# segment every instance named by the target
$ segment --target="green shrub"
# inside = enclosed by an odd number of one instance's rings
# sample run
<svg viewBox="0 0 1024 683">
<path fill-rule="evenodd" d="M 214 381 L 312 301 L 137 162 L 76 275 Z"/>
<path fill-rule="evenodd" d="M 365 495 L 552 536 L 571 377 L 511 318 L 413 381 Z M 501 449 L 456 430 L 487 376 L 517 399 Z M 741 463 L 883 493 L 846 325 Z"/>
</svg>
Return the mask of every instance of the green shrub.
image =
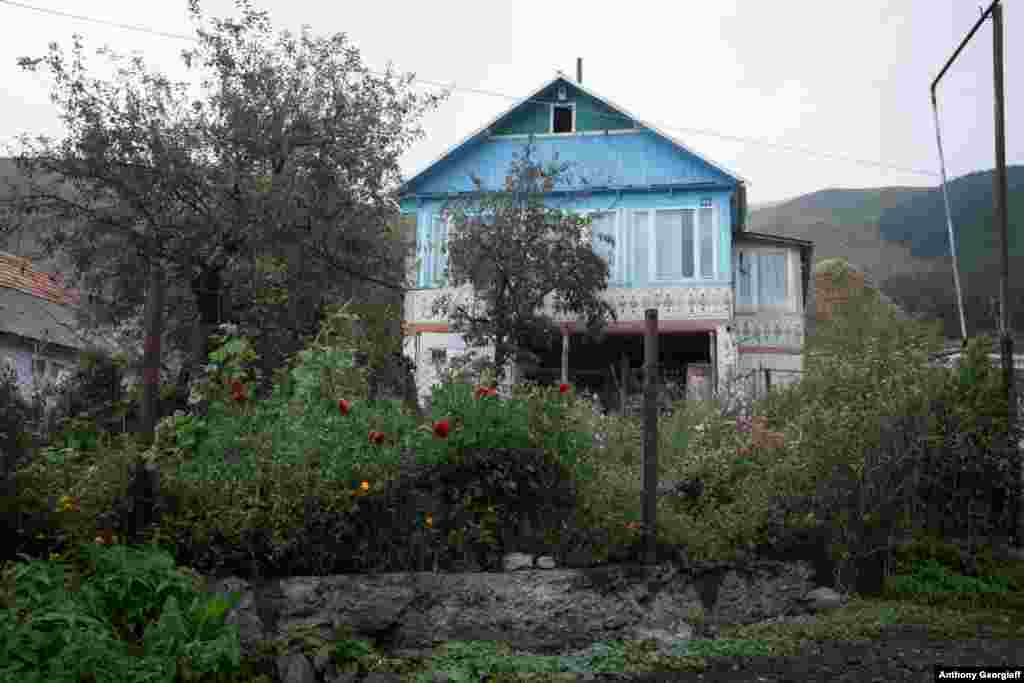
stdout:
<svg viewBox="0 0 1024 683">
<path fill-rule="evenodd" d="M 201 595 L 193 579 L 177 571 L 170 557 L 156 550 L 91 545 L 83 548 L 90 561 L 86 569 L 71 573 L 61 562 L 23 561 L 4 570 L 0 589 L 0 680 L 75 683 L 84 679 L 100 682 L 162 681 L 172 683 L 186 672 L 197 674 L 224 674 L 239 669 L 241 657 L 237 628 L 223 623 L 226 612 L 239 596 Z"/>
</svg>

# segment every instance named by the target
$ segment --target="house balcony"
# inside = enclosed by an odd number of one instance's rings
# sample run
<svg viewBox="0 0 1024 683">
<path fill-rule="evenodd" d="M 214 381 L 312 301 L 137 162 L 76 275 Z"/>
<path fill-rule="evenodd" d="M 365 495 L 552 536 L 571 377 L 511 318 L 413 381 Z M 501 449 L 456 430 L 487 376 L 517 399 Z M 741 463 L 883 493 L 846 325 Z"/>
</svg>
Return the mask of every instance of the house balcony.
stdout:
<svg viewBox="0 0 1024 683">
<path fill-rule="evenodd" d="M 733 312 L 733 300 L 731 288 L 728 284 L 710 285 L 634 288 L 614 287 L 604 290 L 601 297 L 611 305 L 618 320 L 608 326 L 608 333 L 641 333 L 644 325 L 644 311 L 649 308 L 657 308 L 659 315 L 659 329 L 665 332 L 708 331 L 731 320 Z M 453 294 L 453 301 L 463 305 L 472 301 L 472 289 L 467 286 L 459 289 L 450 288 L 418 289 L 407 291 L 405 299 L 405 321 L 408 328 L 418 331 L 447 332 L 447 316 L 434 314 L 433 305 L 442 295 Z M 582 329 L 578 321 L 570 315 L 556 313 L 549 298 L 543 311 L 570 331 Z"/>
</svg>

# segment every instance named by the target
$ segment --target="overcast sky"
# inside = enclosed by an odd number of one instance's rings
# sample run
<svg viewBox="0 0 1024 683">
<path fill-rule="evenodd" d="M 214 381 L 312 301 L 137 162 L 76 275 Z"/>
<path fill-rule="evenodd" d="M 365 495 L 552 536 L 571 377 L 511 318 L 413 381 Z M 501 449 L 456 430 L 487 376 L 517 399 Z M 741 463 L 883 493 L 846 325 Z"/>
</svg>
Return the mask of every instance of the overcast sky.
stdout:
<svg viewBox="0 0 1024 683">
<path fill-rule="evenodd" d="M 576 57 L 583 57 L 583 83 L 642 119 L 667 129 L 691 148 L 748 179 L 752 203 L 780 200 L 825 188 L 937 184 L 939 166 L 928 89 L 931 81 L 981 13 L 977 3 L 965 0 L 779 0 L 733 0 L 632 3 L 627 10 L 603 10 L 598 3 L 522 1 L 513 5 L 482 2 L 326 2 L 306 0 L 253 0 L 256 7 L 268 10 L 275 27 L 296 30 L 307 23 L 319 34 L 346 32 L 371 67 L 381 71 L 387 62 L 422 79 L 522 98 L 560 70 L 575 77 Z M 35 12 L 0 1 L 0 143 L 22 132 L 59 134 L 60 126 L 43 77 L 24 74 L 14 63 L 19 56 L 41 56 L 51 40 L 69 47 L 73 32 L 83 34 L 87 48 L 109 45 L 120 52 L 141 51 L 148 62 L 175 78 L 185 77 L 179 54 L 188 42 Z M 991 21 L 985 23 L 939 86 L 939 102 L 949 177 L 994 166 L 992 43 Z M 514 99 L 455 90 L 441 108 L 423 120 L 427 135 L 402 160 L 406 178 L 513 104 Z M 116 0 L 16 0 L 23 4 L 172 33 L 192 34 L 185 0 L 142 1 Z M 1024 104 L 1024 6 L 1004 2 L 1007 162 L 1024 163 L 1024 132 L 1016 121 Z M 838 161 L 695 132 L 692 128 L 928 172 L 932 176 Z M 201 4 L 207 15 L 235 14 L 232 0 L 207 0 Z"/>
</svg>

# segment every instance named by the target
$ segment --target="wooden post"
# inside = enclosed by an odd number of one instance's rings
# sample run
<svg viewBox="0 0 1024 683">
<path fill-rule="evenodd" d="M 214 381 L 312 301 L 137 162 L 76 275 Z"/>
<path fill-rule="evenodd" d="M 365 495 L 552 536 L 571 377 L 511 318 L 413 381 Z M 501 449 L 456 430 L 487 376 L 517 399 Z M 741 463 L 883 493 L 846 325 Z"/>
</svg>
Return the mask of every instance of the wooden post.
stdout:
<svg viewBox="0 0 1024 683">
<path fill-rule="evenodd" d="M 765 393 L 766 397 L 770 392 L 771 388 L 771 381 L 770 368 L 766 367 L 763 368 L 765 379 Z"/>
<path fill-rule="evenodd" d="M 620 390 L 620 413 L 624 416 L 626 415 L 627 407 L 630 373 L 630 365 L 628 355 L 623 353 L 620 360 L 620 375 L 621 379 Z"/>
<path fill-rule="evenodd" d="M 562 345 L 561 368 L 561 383 L 568 383 L 568 369 L 569 347 L 570 339 L 568 331 L 564 326 L 562 332 Z"/>
<path fill-rule="evenodd" d="M 646 309 L 645 314 L 643 420 L 642 447 L 642 520 L 645 543 L 645 563 L 652 564 L 657 562 L 656 543 L 657 460 L 658 413 L 657 396 L 658 368 L 658 309 Z"/>
<path fill-rule="evenodd" d="M 1008 253 L 1008 193 L 1005 151 L 1005 122 L 1002 6 L 996 1 L 991 8 L 993 29 L 995 152 L 996 162 L 994 178 L 995 217 L 1000 237 L 1001 276 L 999 289 L 1000 297 L 1000 341 L 1004 387 L 1008 402 L 1008 416 L 1007 431 L 1008 447 L 1015 451 L 1018 462 L 1021 457 L 1016 433 L 1017 411 L 1011 320 L 1009 313 L 1010 301 L 1008 297 L 1009 264 Z M 1019 495 L 1019 508 L 1014 533 L 1019 544 L 1024 534 L 1024 495 Z M 1020 483 L 1021 494 L 1024 494 L 1024 478 Z"/>
<path fill-rule="evenodd" d="M 718 387 L 719 377 L 717 351 L 717 332 L 713 329 L 709 334 L 709 355 L 711 362 L 711 375 L 710 379 L 711 385 L 710 397 L 713 401 L 718 395 Z"/>
</svg>

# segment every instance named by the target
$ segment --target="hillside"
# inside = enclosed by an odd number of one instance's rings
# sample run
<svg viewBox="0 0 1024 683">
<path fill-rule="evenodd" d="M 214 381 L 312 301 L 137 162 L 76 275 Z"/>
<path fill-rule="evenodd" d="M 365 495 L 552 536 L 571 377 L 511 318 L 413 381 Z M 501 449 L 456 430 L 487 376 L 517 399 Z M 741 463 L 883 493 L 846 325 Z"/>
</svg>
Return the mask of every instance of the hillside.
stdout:
<svg viewBox="0 0 1024 683">
<path fill-rule="evenodd" d="M 959 324 L 941 188 L 888 187 L 864 189 L 826 189 L 750 212 L 750 230 L 814 241 L 816 261 L 841 257 L 862 270 L 869 280 L 907 311 L 943 320 L 947 336 L 959 337 Z M 959 255 L 969 334 L 994 328 L 990 299 L 998 294 L 999 259 L 998 240 L 992 221 L 993 171 L 984 171 L 952 180 L 948 186 Z M 1011 270 L 1010 285 L 1013 327 L 1024 330 L 1024 308 L 1018 302 L 1024 299 L 1024 165 L 1008 168 Z"/>
</svg>

